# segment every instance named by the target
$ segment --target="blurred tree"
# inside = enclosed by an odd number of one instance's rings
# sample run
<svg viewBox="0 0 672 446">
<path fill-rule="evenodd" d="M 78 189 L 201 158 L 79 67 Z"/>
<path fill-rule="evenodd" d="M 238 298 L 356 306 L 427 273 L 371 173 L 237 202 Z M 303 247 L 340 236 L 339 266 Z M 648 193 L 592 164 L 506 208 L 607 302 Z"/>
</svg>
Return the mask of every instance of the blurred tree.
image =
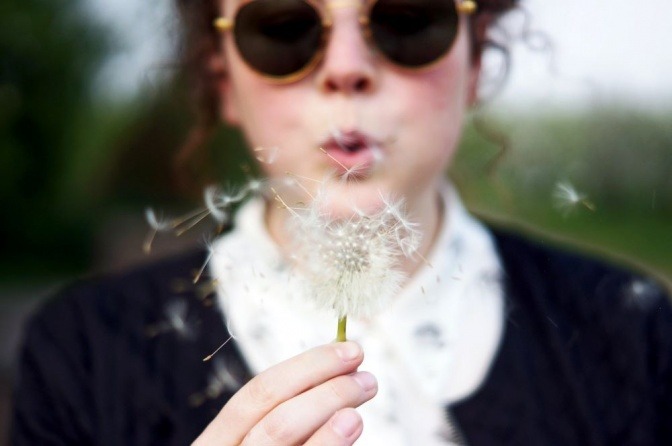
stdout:
<svg viewBox="0 0 672 446">
<path fill-rule="evenodd" d="M 203 187 L 212 182 L 242 184 L 248 171 L 255 171 L 254 166 L 245 149 L 242 137 L 238 131 L 222 125 L 209 129 L 210 133 L 202 135 L 204 143 L 192 154 L 181 160 L 178 155 L 192 135 L 195 113 L 190 112 L 188 90 L 180 74 L 176 73 L 169 82 L 145 100 L 148 105 L 144 114 L 136 120 L 117 151 L 108 171 L 107 185 L 117 201 L 142 203 L 146 205 L 148 199 L 154 204 L 159 202 L 172 207 L 186 199 L 193 207 L 194 201 L 201 202 Z"/>
<path fill-rule="evenodd" d="M 112 48 L 113 41 L 106 28 L 86 14 L 81 0 L 4 0 L 0 5 L 0 200 L 3 210 L 0 225 L 0 243 L 2 250 L 0 269 L 2 279 L 11 279 L 18 271 L 30 275 L 55 273 L 59 270 L 72 268 L 85 260 L 89 230 L 81 214 L 74 215 L 76 206 L 64 193 L 65 178 L 71 170 L 65 167 L 81 154 L 82 146 L 97 139 L 94 133 L 101 129 L 89 120 L 94 104 L 91 86 L 99 65 Z"/>
</svg>

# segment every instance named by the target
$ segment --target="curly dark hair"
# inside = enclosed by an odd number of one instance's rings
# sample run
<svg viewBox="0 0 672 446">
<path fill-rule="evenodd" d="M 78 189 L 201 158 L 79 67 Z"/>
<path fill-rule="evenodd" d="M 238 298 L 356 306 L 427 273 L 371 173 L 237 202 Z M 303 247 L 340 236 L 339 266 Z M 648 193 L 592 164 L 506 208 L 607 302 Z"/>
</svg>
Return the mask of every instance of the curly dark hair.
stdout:
<svg viewBox="0 0 672 446">
<path fill-rule="evenodd" d="M 180 170 L 208 139 L 219 124 L 219 98 L 216 88 L 216 75 L 207 65 L 213 53 L 220 50 L 221 36 L 212 25 L 219 14 L 219 0 L 176 0 L 176 5 L 181 21 L 181 44 L 179 48 L 180 65 L 187 81 L 192 109 L 196 121 L 184 144 L 175 158 L 176 170 Z M 478 60 L 487 45 L 506 51 L 502 45 L 488 41 L 487 30 L 500 16 L 516 7 L 520 0 L 477 0 L 478 6 L 476 13 L 471 16 L 472 60 Z"/>
</svg>

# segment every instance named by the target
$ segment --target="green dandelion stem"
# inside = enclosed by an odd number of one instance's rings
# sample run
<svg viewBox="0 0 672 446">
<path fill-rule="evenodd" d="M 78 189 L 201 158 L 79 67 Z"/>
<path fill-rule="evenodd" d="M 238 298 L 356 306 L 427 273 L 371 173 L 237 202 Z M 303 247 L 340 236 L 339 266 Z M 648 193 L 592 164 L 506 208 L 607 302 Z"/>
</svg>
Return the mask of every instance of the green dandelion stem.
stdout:
<svg viewBox="0 0 672 446">
<path fill-rule="evenodd" d="M 343 342 L 347 341 L 346 336 L 346 332 L 347 316 L 342 316 L 344 317 L 339 317 L 338 322 L 337 336 L 336 341 L 339 342 Z"/>
</svg>

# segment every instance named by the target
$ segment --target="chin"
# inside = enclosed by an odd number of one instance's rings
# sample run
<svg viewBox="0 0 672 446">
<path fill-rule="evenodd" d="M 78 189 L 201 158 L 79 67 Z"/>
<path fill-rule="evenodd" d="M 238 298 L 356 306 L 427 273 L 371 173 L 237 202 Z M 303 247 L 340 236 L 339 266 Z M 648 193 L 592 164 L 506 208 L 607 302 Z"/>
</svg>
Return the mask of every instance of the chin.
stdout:
<svg viewBox="0 0 672 446">
<path fill-rule="evenodd" d="M 371 181 L 351 181 L 349 182 L 332 182 L 325 184 L 319 194 L 320 206 L 324 212 L 332 218 L 337 219 L 345 219 L 350 218 L 357 213 L 370 214 L 377 212 L 385 206 L 385 199 L 389 198 L 392 194 L 378 183 Z M 403 198 L 395 195 L 394 198 Z"/>
</svg>

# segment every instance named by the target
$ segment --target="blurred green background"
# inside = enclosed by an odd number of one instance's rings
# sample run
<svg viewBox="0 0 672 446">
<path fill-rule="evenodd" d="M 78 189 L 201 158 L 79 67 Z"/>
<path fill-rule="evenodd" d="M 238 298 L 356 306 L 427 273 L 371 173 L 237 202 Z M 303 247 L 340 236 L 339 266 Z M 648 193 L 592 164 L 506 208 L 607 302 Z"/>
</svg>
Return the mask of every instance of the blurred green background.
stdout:
<svg viewBox="0 0 672 446">
<path fill-rule="evenodd" d="M 148 204 L 171 213 L 192 208 L 198 196 L 176 189 L 173 160 L 192 122 L 180 73 L 165 67 L 166 75 L 149 89 L 128 98 L 97 94 L 94 85 L 95 73 L 117 45 L 114 32 L 91 18 L 77 1 L 6 0 L 0 7 L 0 197 L 2 208 L 0 231 L 0 375 L 0 442 L 6 425 L 8 378 L 22 320 L 39 299 L 64 280 L 89 272 L 118 268 L 144 259 L 141 247 L 146 230 L 142 212 Z M 647 110 L 624 103 L 604 103 L 581 109 L 478 112 L 466 130 L 461 149 L 451 174 L 469 207 L 486 220 L 521 231 L 549 243 L 566 245 L 649 271 L 670 284 L 672 274 L 672 110 Z M 205 149 L 211 161 L 190 166 L 197 171 L 203 168 L 225 183 L 236 183 L 244 177 L 242 165 L 250 165 L 238 134 L 222 127 Z M 579 203 L 568 210 L 559 208 L 553 194 L 561 182 L 569 182 L 585 196 L 586 205 Z M 198 235 L 184 240 L 164 239 L 156 243 L 158 255 L 201 240 Z M 203 175 L 197 184 L 210 177 Z"/>
</svg>

